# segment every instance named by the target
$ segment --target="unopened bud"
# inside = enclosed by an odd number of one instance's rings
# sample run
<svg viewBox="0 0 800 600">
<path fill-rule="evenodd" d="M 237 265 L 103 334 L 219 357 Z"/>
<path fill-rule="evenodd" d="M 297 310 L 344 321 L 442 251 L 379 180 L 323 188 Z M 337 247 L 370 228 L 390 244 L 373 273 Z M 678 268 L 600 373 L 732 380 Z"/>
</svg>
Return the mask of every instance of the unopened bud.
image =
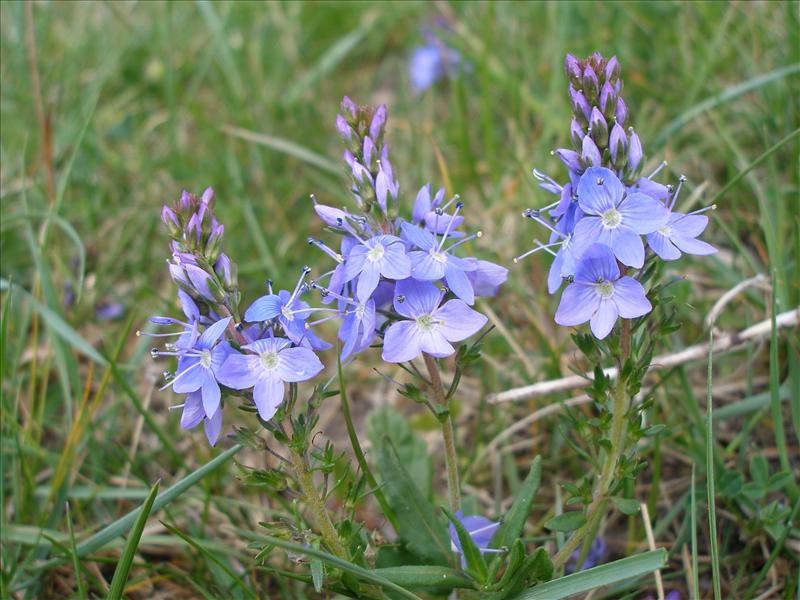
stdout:
<svg viewBox="0 0 800 600">
<path fill-rule="evenodd" d="M 597 75 L 593 69 L 588 64 L 584 69 L 582 78 L 583 92 L 589 101 L 595 101 L 600 90 Z"/>
<path fill-rule="evenodd" d="M 603 148 L 607 146 L 609 133 L 608 126 L 605 118 L 598 108 L 594 106 L 590 116 L 589 129 L 591 136 L 598 148 Z"/>
<path fill-rule="evenodd" d="M 624 127 L 627 121 L 628 117 L 628 110 L 626 105 L 623 99 L 619 97 L 616 104 L 615 113 L 616 120 L 620 125 Z"/>
<path fill-rule="evenodd" d="M 621 169 L 626 165 L 627 157 L 627 137 L 624 129 L 619 123 L 615 123 L 611 131 L 609 139 L 609 150 L 612 163 L 615 169 Z"/>
<path fill-rule="evenodd" d="M 581 161 L 585 167 L 595 166 L 598 167 L 602 165 L 602 156 L 597 146 L 589 135 L 584 137 L 582 146 Z"/>
<path fill-rule="evenodd" d="M 579 149 L 582 147 L 582 142 L 585 132 L 576 118 L 573 117 L 570 128 L 570 137 L 572 144 L 574 148 Z"/>
</svg>

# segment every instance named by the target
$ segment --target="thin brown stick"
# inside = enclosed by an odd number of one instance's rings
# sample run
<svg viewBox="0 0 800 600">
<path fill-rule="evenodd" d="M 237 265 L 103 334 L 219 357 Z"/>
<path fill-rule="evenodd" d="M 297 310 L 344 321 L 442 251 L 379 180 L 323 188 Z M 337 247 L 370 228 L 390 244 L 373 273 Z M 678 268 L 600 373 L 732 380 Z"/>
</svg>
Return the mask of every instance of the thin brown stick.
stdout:
<svg viewBox="0 0 800 600">
<path fill-rule="evenodd" d="M 585 387 L 591 383 L 593 372 L 582 374 L 511 389 L 495 394 L 489 395 L 487 401 L 493 404 L 517 401 Z M 763 340 L 771 334 L 771 319 L 766 319 L 741 331 L 715 336 L 713 347 L 715 353 L 732 350 L 747 343 Z M 670 354 L 664 354 L 654 357 L 650 368 L 670 368 L 697 360 L 702 360 L 708 355 L 708 343 L 700 343 Z M 800 315 L 800 306 L 776 316 L 776 326 L 778 330 L 797 327 Z M 616 379 L 619 371 L 615 366 L 604 370 L 605 375 L 612 379 Z"/>
</svg>

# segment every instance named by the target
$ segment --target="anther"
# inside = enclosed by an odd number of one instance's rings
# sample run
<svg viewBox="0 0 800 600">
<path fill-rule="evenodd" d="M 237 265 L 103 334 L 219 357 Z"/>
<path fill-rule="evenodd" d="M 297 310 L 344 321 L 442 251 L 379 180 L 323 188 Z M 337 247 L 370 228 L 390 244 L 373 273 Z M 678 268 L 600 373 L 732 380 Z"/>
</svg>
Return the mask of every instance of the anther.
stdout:
<svg viewBox="0 0 800 600">
<path fill-rule="evenodd" d="M 151 358 L 155 359 L 158 358 L 159 354 L 159 349 L 155 347 L 154 347 L 150 350 Z"/>
<path fill-rule="evenodd" d="M 604 185 L 604 179 L 602 178 L 597 178 L 596 183 L 600 186 Z"/>
<path fill-rule="evenodd" d="M 397 302 L 399 303 L 403 303 L 405 300 L 405 296 L 403 295 L 398 295 L 396 298 Z"/>
</svg>

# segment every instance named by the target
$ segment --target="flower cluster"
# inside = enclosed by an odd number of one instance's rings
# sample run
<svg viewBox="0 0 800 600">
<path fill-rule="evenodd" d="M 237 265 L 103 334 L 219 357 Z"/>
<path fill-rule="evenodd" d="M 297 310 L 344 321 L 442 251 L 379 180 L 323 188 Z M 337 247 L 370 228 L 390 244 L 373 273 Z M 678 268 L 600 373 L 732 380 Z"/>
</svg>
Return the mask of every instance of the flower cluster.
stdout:
<svg viewBox="0 0 800 600">
<path fill-rule="evenodd" d="M 543 189 L 558 196 L 558 200 L 543 209 L 528 209 L 522 214 L 548 229 L 550 236 L 547 245 L 537 241 L 535 247 L 519 257 L 515 261 L 542 250 L 554 255 L 548 278 L 548 291 L 554 295 L 565 280 L 569 282 L 556 313 L 556 322 L 567 327 L 590 321 L 595 337 L 602 339 L 610 333 L 617 318 L 634 318 L 646 314 L 652 308 L 639 281 L 625 274 L 632 269 L 642 269 L 647 259 L 656 256 L 664 260 L 676 260 L 682 253 L 705 255 L 716 251 L 711 245 L 696 239 L 707 226 L 708 218 L 701 214 L 712 207 L 686 214 L 673 211 L 684 179 L 675 187 L 654 182 L 653 178 L 667 163 L 662 164 L 645 178 L 640 175 L 643 162 L 642 143 L 632 127 L 624 130 L 629 118 L 628 108 L 621 95 L 620 65 L 615 56 L 608 60 L 596 53 L 582 61 L 568 54 L 566 64 L 573 115 L 570 130 L 571 147 L 553 151 L 568 168 L 568 181 L 563 185 L 535 169 L 534 174 Z M 646 238 L 650 252 L 646 251 L 642 236 Z"/>
<path fill-rule="evenodd" d="M 325 287 L 318 280 L 311 284 L 322 292 L 323 302 L 337 303 L 342 323 L 339 330 L 343 360 L 369 346 L 379 331 L 384 331 L 383 359 L 389 362 L 406 362 L 424 353 L 438 357 L 450 356 L 455 351 L 450 342 L 461 341 L 477 332 L 486 322 L 486 318 L 472 309 L 476 296 L 494 295 L 507 276 L 507 269 L 487 261 L 459 256 L 456 250 L 481 235 L 480 231 L 467 235 L 460 229 L 464 221 L 463 204 L 457 196 L 446 201 L 444 188 L 433 193 L 430 183 L 425 185 L 417 193 L 410 219 L 400 217 L 399 184 L 393 174 L 385 138 L 387 111 L 383 105 L 376 108 L 357 106 L 346 96 L 341 105 L 342 113 L 337 118 L 337 129 L 346 146 L 344 157 L 352 183 L 351 189 L 358 208 L 356 212 L 316 203 L 315 210 L 331 231 L 340 235 L 339 252 L 319 240 L 309 237 L 309 243 L 315 245 L 336 262 Z"/>
</svg>

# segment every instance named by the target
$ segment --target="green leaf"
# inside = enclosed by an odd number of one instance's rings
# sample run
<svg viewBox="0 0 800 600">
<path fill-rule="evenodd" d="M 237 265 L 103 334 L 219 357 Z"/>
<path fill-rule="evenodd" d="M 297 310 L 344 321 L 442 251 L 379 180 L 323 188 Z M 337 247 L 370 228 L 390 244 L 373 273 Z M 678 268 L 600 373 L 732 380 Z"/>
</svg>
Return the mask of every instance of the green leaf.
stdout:
<svg viewBox="0 0 800 600">
<path fill-rule="evenodd" d="M 632 515 L 637 514 L 640 510 L 640 505 L 639 500 L 614 497 L 612 501 L 617 510 L 626 515 Z"/>
<path fill-rule="evenodd" d="M 155 498 L 151 511 L 155 512 L 168 505 L 180 495 L 230 459 L 244 447 L 240 445 L 236 445 L 216 457 L 208 463 L 188 475 Z M 140 507 L 110 524 L 76 546 L 76 553 L 82 557 L 98 550 L 130 529 L 139 517 L 142 507 Z M 38 566 L 38 570 L 46 570 L 65 561 L 59 557 L 50 560 Z"/>
<path fill-rule="evenodd" d="M 493 538 L 491 546 L 495 548 L 510 547 L 521 535 L 526 521 L 531 511 L 531 505 L 540 485 L 541 477 L 541 456 L 535 456 L 528 474 L 517 493 L 514 501 Z"/>
<path fill-rule="evenodd" d="M 544 525 L 544 527 L 550 530 L 560 532 L 568 532 L 576 530 L 586 523 L 586 517 L 582 512 L 576 511 L 571 511 L 556 516 L 547 521 Z"/>
<path fill-rule="evenodd" d="M 391 441 L 385 437 L 380 449 L 379 461 L 381 475 L 384 481 L 387 500 L 393 509 L 399 525 L 398 533 L 407 543 L 408 549 L 428 564 L 447 566 L 450 553 L 450 541 L 446 526 L 437 516 L 434 508 L 417 487 L 405 469 Z"/>
<path fill-rule="evenodd" d="M 380 450 L 384 444 L 384 437 L 390 439 L 403 465 L 419 490 L 427 498 L 431 497 L 432 466 L 427 446 L 424 441 L 415 436 L 407 420 L 395 410 L 388 407 L 381 407 L 374 410 L 369 414 L 366 425 L 367 436 L 374 448 Z"/>
<path fill-rule="evenodd" d="M 461 572 L 448 567 L 416 565 L 403 566 L 374 569 L 374 573 L 390 581 L 407 588 L 412 588 L 475 589 L 474 581 Z"/>
<path fill-rule="evenodd" d="M 261 538 L 266 544 L 278 547 L 296 554 L 306 555 L 310 558 L 317 558 L 330 566 L 339 569 L 360 581 L 376 584 L 395 592 L 404 598 L 415 600 L 423 600 L 416 595 L 390 580 L 382 576 L 375 570 L 368 570 L 320 550 L 304 546 L 273 537 L 265 536 Z"/>
<path fill-rule="evenodd" d="M 151 511 L 158 492 L 160 482 L 158 480 L 154 485 L 139 512 L 139 513 L 116 568 L 106 597 L 110 600 L 116 600 L 121 599 L 123 594 L 128 575 L 146 523 Z"/>
<path fill-rule="evenodd" d="M 488 571 L 487 566 L 482 554 L 469 533 L 458 518 L 442 506 L 442 510 L 448 518 L 456 530 L 468 571 L 481 585 L 485 585 L 488 581 Z"/>
<path fill-rule="evenodd" d="M 750 465 L 750 473 L 752 481 L 765 485 L 769 477 L 769 466 L 765 458 L 760 455 L 755 455 L 751 458 Z"/>
<path fill-rule="evenodd" d="M 310 567 L 313 585 L 314 589 L 317 593 L 321 592 L 324 578 L 324 564 L 319 558 L 310 558 Z"/>
<path fill-rule="evenodd" d="M 527 585 L 540 581 L 548 581 L 553 575 L 553 565 L 545 549 L 539 547 L 535 552 L 525 558 L 520 566 L 512 569 L 510 564 L 503 578 L 504 584 L 498 591 L 487 596 L 484 600 L 502 600 L 518 592 Z M 517 540 L 521 546 L 521 541 Z"/>
<path fill-rule="evenodd" d="M 668 552 L 662 548 L 657 550 L 626 558 L 576 573 L 538 585 L 515 596 L 512 600 L 557 600 L 587 592 L 595 588 L 620 582 L 647 574 L 665 566 Z"/>
</svg>

